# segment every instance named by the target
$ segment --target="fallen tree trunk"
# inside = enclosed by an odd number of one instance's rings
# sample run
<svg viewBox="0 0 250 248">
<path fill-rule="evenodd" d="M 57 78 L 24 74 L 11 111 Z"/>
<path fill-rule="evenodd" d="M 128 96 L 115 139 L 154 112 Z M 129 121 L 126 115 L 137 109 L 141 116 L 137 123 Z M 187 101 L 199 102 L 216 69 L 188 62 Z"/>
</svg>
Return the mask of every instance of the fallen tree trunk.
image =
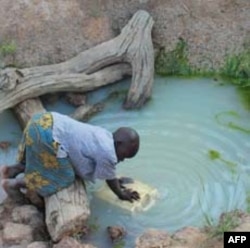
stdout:
<svg viewBox="0 0 250 248">
<path fill-rule="evenodd" d="M 121 34 L 115 38 L 84 51 L 75 57 L 67 61 L 58 64 L 34 67 L 17 70 L 12 68 L 3 69 L 0 73 L 0 111 L 12 107 L 18 103 L 32 97 L 35 97 L 47 93 L 59 91 L 71 91 L 86 92 L 107 84 L 112 83 L 120 79 L 128 73 L 128 67 L 123 65 L 113 65 L 116 63 L 127 63 L 131 64 L 132 70 L 132 82 L 126 99 L 124 105 L 125 108 L 136 108 L 140 107 L 149 99 L 152 89 L 154 70 L 154 51 L 151 38 L 151 30 L 153 25 L 153 21 L 150 15 L 144 11 L 138 11 L 129 22 L 122 30 Z"/>
<path fill-rule="evenodd" d="M 35 98 L 31 99 L 28 99 L 20 103 L 13 108 L 15 114 L 22 128 L 23 130 L 30 119 L 33 114 L 46 111 L 43 106 L 39 98 Z"/>
<path fill-rule="evenodd" d="M 104 69 L 90 75 L 84 74 L 86 73 L 60 75 L 46 76 L 40 77 L 36 79 L 29 80 L 25 82 L 18 84 L 14 90 L 9 92 L 5 92 L 5 96 L 2 97 L 5 98 L 5 101 L 0 100 L 0 110 L 1 108 L 5 109 L 17 104 L 21 101 L 23 101 L 31 97 L 42 95 L 46 93 L 50 93 L 64 91 L 82 92 L 89 91 L 96 89 L 107 84 L 116 82 L 116 81 L 121 79 L 131 71 L 128 65 L 115 65 Z M 3 93 L 0 92 L 0 98 Z M 36 82 L 34 85 L 34 81 Z"/>
</svg>

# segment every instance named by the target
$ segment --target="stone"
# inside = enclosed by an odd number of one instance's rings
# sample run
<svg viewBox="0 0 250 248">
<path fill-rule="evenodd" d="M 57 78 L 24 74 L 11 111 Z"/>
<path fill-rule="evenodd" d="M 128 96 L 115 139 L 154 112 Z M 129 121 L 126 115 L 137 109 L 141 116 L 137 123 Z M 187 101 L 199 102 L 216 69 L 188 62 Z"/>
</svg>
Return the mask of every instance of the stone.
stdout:
<svg viewBox="0 0 250 248">
<path fill-rule="evenodd" d="M 29 225 L 32 229 L 33 238 L 38 241 L 48 240 L 48 235 L 45 224 L 43 214 L 40 212 L 38 210 L 35 206 L 31 205 L 25 205 L 23 206 L 19 206 L 14 208 L 12 213 L 12 217 L 13 221 L 18 223 L 25 224 Z"/>
<path fill-rule="evenodd" d="M 54 245 L 53 248 L 96 248 L 96 247 L 90 244 L 82 244 L 80 243 L 76 240 L 74 238 L 66 237 L 67 238 L 63 238 L 59 243 Z"/>
<path fill-rule="evenodd" d="M 163 248 L 168 248 L 171 244 L 172 240 L 168 232 L 160 230 L 153 229 L 149 229 L 136 239 L 136 244 L 135 248 L 154 248 L 158 247 Z"/>
<path fill-rule="evenodd" d="M 32 232 L 32 228 L 28 225 L 23 224 L 19 224 L 10 222 L 6 222 L 8 223 L 5 223 L 3 231 L 3 241 L 7 243 L 18 244 L 22 243 L 21 244 L 26 242 L 29 243 L 33 240 Z"/>
<path fill-rule="evenodd" d="M 86 103 L 86 95 L 82 93 L 76 93 L 70 92 L 65 95 L 65 97 L 66 101 L 72 105 L 77 107 L 83 105 L 87 104 Z"/>
<path fill-rule="evenodd" d="M 27 248 L 49 248 L 49 243 L 47 242 L 39 241 L 35 241 L 37 242 L 33 242 L 28 245 Z"/>
<path fill-rule="evenodd" d="M 115 242 L 124 238 L 127 233 L 124 227 L 120 226 L 108 226 L 107 229 L 108 234 L 112 242 Z"/>
<path fill-rule="evenodd" d="M 13 221 L 19 223 L 28 224 L 32 221 L 34 217 L 41 216 L 41 214 L 35 206 L 31 205 L 26 205 L 22 206 L 18 206 L 13 209 L 12 213 L 12 217 Z"/>
<path fill-rule="evenodd" d="M 233 1 L 225 0 L 190 0 L 182 1 L 178 5 L 176 1 L 156 0 L 142 0 L 138 1 L 124 0 L 95 1 L 91 0 L 78 0 L 64 1 L 63 5 L 58 4 L 58 1 L 45 0 L 41 1 L 16 0 L 14 5 L 8 0 L 1 0 L 0 23 L 2 23 L 0 34 L 2 45 L 9 44 L 14 48 L 7 53 L 1 61 L 4 65 L 11 64 L 20 65 L 24 67 L 33 65 L 57 63 L 72 57 L 77 53 L 90 47 L 114 37 L 114 32 L 118 33 L 135 11 L 141 8 L 149 11 L 155 21 L 153 35 L 155 46 L 160 47 L 165 47 L 167 51 L 173 50 L 181 36 L 186 42 L 188 47 L 188 55 L 190 62 L 198 67 L 218 67 L 223 63 L 225 54 L 239 51 L 243 49 L 244 44 L 248 45 L 249 35 L 249 0 L 237 0 Z"/>
<path fill-rule="evenodd" d="M 184 244 L 186 244 L 192 247 L 193 246 L 203 243 L 206 238 L 207 238 L 205 234 L 201 232 L 198 228 L 194 227 L 185 227 L 175 232 L 175 234 L 171 237 L 175 240 L 177 240 Z"/>
<path fill-rule="evenodd" d="M 241 232 L 250 232 L 250 222 L 245 222 L 241 224 L 232 231 Z"/>
</svg>

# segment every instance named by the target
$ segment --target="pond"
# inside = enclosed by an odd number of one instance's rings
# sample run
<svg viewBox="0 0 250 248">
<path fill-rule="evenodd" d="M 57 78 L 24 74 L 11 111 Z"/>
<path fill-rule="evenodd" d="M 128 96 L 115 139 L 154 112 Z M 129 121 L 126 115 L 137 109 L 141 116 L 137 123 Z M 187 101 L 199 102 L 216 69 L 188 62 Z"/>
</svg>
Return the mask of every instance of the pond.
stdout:
<svg viewBox="0 0 250 248">
<path fill-rule="evenodd" d="M 140 151 L 135 158 L 125 161 L 117 166 L 119 174 L 137 179 L 157 189 L 159 193 L 159 198 L 154 206 L 147 211 L 134 214 L 96 198 L 92 193 L 100 187 L 103 182 L 98 182 L 94 185 L 88 185 L 89 196 L 91 200 L 92 215 L 89 222 L 94 231 L 89 240 L 99 247 L 106 248 L 111 246 L 106 234 L 106 227 L 110 225 L 122 225 L 129 231 L 124 247 L 132 247 L 136 236 L 140 235 L 146 228 L 154 228 L 167 230 L 173 232 L 185 226 L 202 226 L 216 223 L 221 213 L 236 209 L 247 210 L 250 188 L 250 138 L 250 112 L 245 109 L 242 103 L 236 87 L 213 79 L 196 79 L 162 78 L 157 77 L 155 80 L 152 98 L 142 110 L 124 111 L 121 104 L 124 98 L 122 94 L 110 98 L 103 112 L 93 117 L 89 122 L 95 125 L 99 125 L 113 131 L 120 126 L 131 126 L 139 132 L 141 139 Z M 13 144 L 5 151 L 0 151 L 1 164 L 13 162 L 17 143 L 21 133 L 20 129 L 11 113 L 7 111 L 0 115 L 0 134 L 1 140 L 9 140 Z M 125 81 L 120 84 L 112 87 L 108 87 L 90 95 L 93 102 L 97 101 L 115 89 L 126 89 L 129 82 Z M 47 108 L 65 113 L 73 110 L 62 103 Z"/>
</svg>

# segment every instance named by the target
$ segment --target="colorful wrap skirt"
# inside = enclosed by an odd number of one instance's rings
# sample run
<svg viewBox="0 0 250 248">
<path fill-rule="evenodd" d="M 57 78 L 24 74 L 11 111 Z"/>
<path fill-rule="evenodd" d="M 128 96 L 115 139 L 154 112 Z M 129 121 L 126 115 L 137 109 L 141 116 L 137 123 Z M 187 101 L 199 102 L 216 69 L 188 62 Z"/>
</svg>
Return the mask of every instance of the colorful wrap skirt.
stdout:
<svg viewBox="0 0 250 248">
<path fill-rule="evenodd" d="M 25 164 L 25 181 L 27 189 L 36 192 L 43 197 L 51 195 L 66 187 L 70 186 L 75 181 L 75 173 L 73 167 L 69 158 L 57 158 L 57 150 L 59 144 L 54 141 L 52 135 L 53 119 L 50 113 L 46 112 L 33 115 L 31 119 L 28 123 L 24 131 L 21 142 L 19 146 L 18 157 L 18 162 Z"/>
</svg>

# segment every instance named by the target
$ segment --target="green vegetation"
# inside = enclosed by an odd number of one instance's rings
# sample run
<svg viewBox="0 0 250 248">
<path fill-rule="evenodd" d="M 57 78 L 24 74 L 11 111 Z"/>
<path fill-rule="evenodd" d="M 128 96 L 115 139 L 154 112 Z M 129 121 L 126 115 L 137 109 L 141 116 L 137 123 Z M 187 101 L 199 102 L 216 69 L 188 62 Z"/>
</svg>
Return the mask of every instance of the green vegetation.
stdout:
<svg viewBox="0 0 250 248">
<path fill-rule="evenodd" d="M 238 125 L 231 121 L 227 122 L 222 121 L 221 118 L 227 116 L 234 117 L 232 118 L 240 119 L 240 115 L 236 112 L 234 111 L 224 111 L 226 112 L 222 112 L 215 115 L 215 118 L 218 124 L 225 126 L 238 131 L 242 132 L 246 134 L 250 134 L 250 129 L 245 128 Z"/>
<path fill-rule="evenodd" d="M 9 41 L 11 42 L 4 42 L 0 43 L 0 69 L 4 67 L 5 67 L 5 65 L 3 61 L 3 59 L 7 56 L 11 56 L 9 55 L 13 56 L 13 62 L 14 60 L 14 56 L 16 52 L 17 47 L 16 46 L 15 42 L 13 41 Z M 14 62 L 13 63 L 14 65 Z"/>
<path fill-rule="evenodd" d="M 223 238 L 224 232 L 231 231 L 239 225 L 240 216 L 240 212 L 238 210 L 234 210 L 234 211 L 226 213 L 223 213 L 220 218 L 219 223 L 216 225 L 211 225 L 209 222 L 208 224 L 205 228 L 208 233 L 210 237 L 215 237 L 221 239 Z"/>
<path fill-rule="evenodd" d="M 155 67 L 156 73 L 160 75 L 167 76 L 175 75 L 186 76 L 187 76 L 193 73 L 189 65 L 187 57 L 187 46 L 184 40 L 180 39 L 176 46 L 176 48 L 172 51 L 167 52 L 164 50 L 160 50 L 157 56 L 156 55 Z"/>
<path fill-rule="evenodd" d="M 226 78 L 225 79 L 230 82 L 236 84 L 242 87 L 250 86 L 250 50 L 248 47 L 242 52 L 238 54 L 228 56 L 225 60 L 225 65 L 221 68 L 209 68 L 201 70 L 190 65 L 188 58 L 188 48 L 186 43 L 184 39 L 180 39 L 177 43 L 175 48 L 171 51 L 167 51 L 164 49 L 160 49 L 156 57 L 155 66 L 155 70 L 157 74 L 164 76 L 188 76 L 186 77 L 195 76 L 218 77 Z"/>
<path fill-rule="evenodd" d="M 217 151 L 213 150 L 209 150 L 209 156 L 211 160 L 220 159 L 220 153 Z"/>
<path fill-rule="evenodd" d="M 246 110 L 250 111 L 250 86 L 246 86 L 248 87 L 239 87 L 237 88 L 241 103 L 242 103 Z"/>
<path fill-rule="evenodd" d="M 240 54 L 228 56 L 226 59 L 225 66 L 221 69 L 220 74 L 234 83 L 241 86 L 250 86 L 250 50 L 248 47 L 248 49 L 241 53 Z"/>
<path fill-rule="evenodd" d="M 17 48 L 15 42 L 13 41 L 9 42 L 0 43 L 0 56 L 3 57 L 7 56 L 8 55 L 13 55 L 15 53 Z"/>
<path fill-rule="evenodd" d="M 230 169 L 232 173 L 235 173 L 236 172 L 236 168 L 237 164 L 227 160 L 221 157 L 221 155 L 218 151 L 214 150 L 209 150 L 208 153 L 210 159 L 213 160 L 219 160 L 224 164 Z"/>
</svg>

